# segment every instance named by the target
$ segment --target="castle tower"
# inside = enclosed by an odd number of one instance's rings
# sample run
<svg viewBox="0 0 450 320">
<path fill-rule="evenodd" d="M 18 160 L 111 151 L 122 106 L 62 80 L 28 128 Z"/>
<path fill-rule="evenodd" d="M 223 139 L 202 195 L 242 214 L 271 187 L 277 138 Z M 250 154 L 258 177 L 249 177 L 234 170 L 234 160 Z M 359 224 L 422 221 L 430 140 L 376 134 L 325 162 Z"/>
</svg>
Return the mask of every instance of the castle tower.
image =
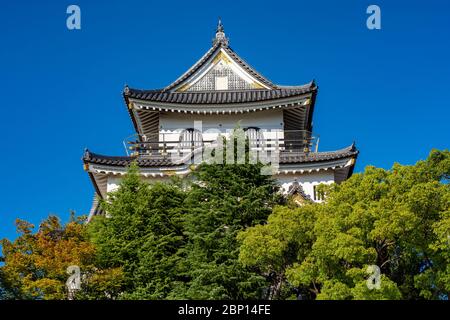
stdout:
<svg viewBox="0 0 450 320">
<path fill-rule="evenodd" d="M 220 19 L 212 46 L 193 66 L 172 83 L 161 89 L 142 90 L 125 86 L 123 96 L 136 132 L 131 140 L 125 141 L 127 156 L 111 156 L 96 154 L 86 149 L 83 158 L 84 166 L 95 188 L 96 200 L 91 211 L 91 216 L 98 212 L 97 203 L 98 198 L 105 198 L 107 193 L 116 189 L 131 162 L 137 161 L 143 179 L 150 181 L 166 180 L 173 175 L 184 176 L 192 170 L 193 159 L 215 143 L 220 136 L 226 137 L 238 126 L 243 129 L 253 150 L 271 152 L 277 156 L 277 165 L 273 175 L 287 194 L 296 193 L 304 199 L 319 202 L 323 200 L 316 190 L 318 184 L 340 183 L 352 174 L 358 152 L 353 144 L 337 151 L 318 152 L 318 140 L 312 134 L 312 120 L 318 87 L 314 81 L 298 86 L 283 86 L 274 84 L 250 66 L 231 49 Z"/>
</svg>

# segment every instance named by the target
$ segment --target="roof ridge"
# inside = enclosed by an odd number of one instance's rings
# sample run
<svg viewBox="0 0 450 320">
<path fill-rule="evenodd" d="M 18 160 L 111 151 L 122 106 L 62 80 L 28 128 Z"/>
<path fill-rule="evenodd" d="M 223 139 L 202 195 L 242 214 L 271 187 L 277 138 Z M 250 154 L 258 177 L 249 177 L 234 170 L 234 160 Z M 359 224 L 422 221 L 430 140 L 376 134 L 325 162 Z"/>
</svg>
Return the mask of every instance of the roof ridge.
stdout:
<svg viewBox="0 0 450 320">
<path fill-rule="evenodd" d="M 130 95 L 134 92 L 145 93 L 157 93 L 180 94 L 199 94 L 219 92 L 231 92 L 229 93 L 238 92 L 267 92 L 276 91 L 278 92 L 284 90 L 293 91 L 301 89 L 305 89 L 311 87 L 310 83 L 302 85 L 294 86 L 280 86 L 276 88 L 272 89 L 261 88 L 241 89 L 235 89 L 213 90 L 204 90 L 188 91 L 176 92 L 178 91 L 170 92 L 166 91 L 164 88 L 154 89 L 139 89 L 128 87 L 125 93 L 126 95 Z"/>
<path fill-rule="evenodd" d="M 298 89 L 308 87 L 315 87 L 317 86 L 314 79 L 309 82 L 305 84 L 297 85 L 277 85 L 277 88 L 280 89 Z"/>
<path fill-rule="evenodd" d="M 278 87 L 271 81 L 260 73 L 247 62 L 242 58 L 229 46 L 227 42 L 218 41 L 214 43 L 212 47 L 195 63 L 185 72 L 173 82 L 164 88 L 164 92 L 173 89 L 182 83 L 203 66 L 211 57 L 218 50 L 222 48 L 227 52 L 234 61 L 253 76 L 259 81 L 268 86 L 274 89 Z"/>
<path fill-rule="evenodd" d="M 264 89 L 225 90 L 177 92 L 161 90 L 138 90 L 127 88 L 123 95 L 127 99 L 132 98 L 145 101 L 149 101 L 165 103 L 192 104 L 211 104 L 242 103 L 275 100 L 289 98 L 293 98 L 297 96 L 301 97 L 305 95 L 314 93 L 315 88 L 310 85 L 288 88 Z M 207 98 L 211 97 L 211 101 Z"/>
<path fill-rule="evenodd" d="M 264 76 L 260 73 L 247 62 L 242 58 L 229 46 L 224 46 L 223 48 L 229 53 L 230 53 L 234 61 L 236 62 L 252 74 L 259 80 L 265 84 L 273 88 L 277 88 L 278 86 L 276 85 L 266 77 Z"/>
<path fill-rule="evenodd" d="M 163 89 L 165 91 L 171 90 L 172 89 L 181 83 L 185 80 L 193 73 L 199 69 L 212 55 L 215 51 L 221 47 L 222 47 L 222 43 L 216 43 L 196 62 L 185 72 L 174 81 Z"/>
<path fill-rule="evenodd" d="M 330 153 L 339 153 L 350 152 L 357 153 L 359 152 L 356 147 L 355 144 L 355 142 L 352 143 L 352 144 L 346 147 L 340 149 L 329 151 L 320 151 L 316 153 L 323 153 L 321 154 Z"/>
<path fill-rule="evenodd" d="M 289 152 L 280 152 L 280 164 L 306 163 L 330 161 L 351 157 L 355 157 L 358 155 L 359 151 L 355 149 L 353 143 L 352 145 L 340 150 L 321 152 L 315 152 L 305 153 L 301 152 L 297 153 Z M 157 158 L 151 157 L 147 158 L 128 156 L 111 156 L 91 153 L 88 150 L 82 158 L 84 162 L 110 165 L 117 166 L 125 166 L 129 164 L 134 160 L 138 161 L 138 165 L 144 167 L 166 165 L 173 166 L 186 164 L 183 162 L 174 162 L 169 158 Z M 87 152 L 89 156 L 87 158 Z"/>
<path fill-rule="evenodd" d="M 95 153 L 92 152 L 87 149 L 86 149 L 83 155 L 83 160 L 87 160 L 88 161 L 94 159 L 92 158 L 103 159 L 107 159 L 122 160 L 126 160 L 134 158 L 130 156 L 111 156 Z"/>
</svg>

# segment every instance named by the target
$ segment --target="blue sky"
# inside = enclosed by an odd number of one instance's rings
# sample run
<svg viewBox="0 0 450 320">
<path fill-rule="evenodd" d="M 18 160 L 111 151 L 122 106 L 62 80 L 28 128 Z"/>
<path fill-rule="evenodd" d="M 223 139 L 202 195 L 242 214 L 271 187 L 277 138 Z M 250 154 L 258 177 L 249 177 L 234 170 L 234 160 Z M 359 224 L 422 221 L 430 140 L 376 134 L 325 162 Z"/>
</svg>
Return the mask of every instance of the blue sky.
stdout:
<svg viewBox="0 0 450 320">
<path fill-rule="evenodd" d="M 134 132 L 121 95 L 125 83 L 136 88 L 150 89 L 164 87 L 186 70 L 210 47 L 218 16 L 222 18 L 231 47 L 261 73 L 277 84 L 296 85 L 316 79 L 319 91 L 314 118 L 314 131 L 321 137 L 320 150 L 332 150 L 347 146 L 355 140 L 360 151 L 356 171 L 361 171 L 368 164 L 390 169 L 394 162 L 410 164 L 425 158 L 432 148 L 449 148 L 450 88 L 450 1 L 282 1 L 133 1 L 18 1 L 2 2 L 0 14 L 0 87 L 1 99 L 0 135 L 2 139 L 0 163 L 1 168 L 0 237 L 15 238 L 14 219 L 19 217 L 37 224 L 51 212 L 67 219 L 71 208 L 79 214 L 88 213 L 94 189 L 82 167 L 81 157 L 85 146 L 97 153 L 120 155 L 124 153 L 121 141 Z M 66 27 L 66 7 L 75 3 L 81 7 L 81 30 L 70 31 Z M 367 30 L 366 25 L 366 9 L 372 3 L 381 7 L 381 30 Z"/>
</svg>

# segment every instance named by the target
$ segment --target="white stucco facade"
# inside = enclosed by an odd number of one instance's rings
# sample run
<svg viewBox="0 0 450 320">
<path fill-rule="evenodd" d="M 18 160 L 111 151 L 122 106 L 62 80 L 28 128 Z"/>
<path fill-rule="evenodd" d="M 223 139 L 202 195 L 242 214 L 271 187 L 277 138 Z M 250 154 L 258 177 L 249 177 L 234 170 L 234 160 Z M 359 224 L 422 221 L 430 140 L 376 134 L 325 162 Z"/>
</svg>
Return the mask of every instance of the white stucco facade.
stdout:
<svg viewBox="0 0 450 320">
<path fill-rule="evenodd" d="M 289 187 L 296 181 L 301 185 L 306 195 L 308 195 L 313 201 L 317 202 L 321 202 L 321 200 L 316 198 L 314 191 L 315 186 L 322 184 L 332 184 L 335 180 L 333 170 L 323 172 L 307 173 L 299 174 L 301 173 L 293 174 L 280 174 L 275 177 L 279 184 L 283 189 L 286 194 L 289 190 Z"/>
<path fill-rule="evenodd" d="M 313 201 L 320 202 L 321 200 L 316 198 L 314 191 L 314 187 L 321 184 L 331 184 L 335 182 L 334 170 L 327 170 L 325 171 L 307 173 L 285 173 L 281 172 L 275 175 L 274 178 L 282 189 L 282 193 L 287 193 L 294 182 L 298 182 L 302 187 L 306 195 L 308 195 Z M 123 177 L 120 173 L 120 175 L 107 174 L 106 191 L 107 193 L 112 192 L 117 190 Z M 159 176 L 155 175 L 150 175 L 146 177 L 144 176 L 141 178 L 148 183 L 165 182 L 170 181 L 170 175 Z"/>
<path fill-rule="evenodd" d="M 244 129 L 250 127 L 257 127 L 261 129 L 274 131 L 276 130 L 283 131 L 283 111 L 279 109 L 277 110 L 268 110 L 264 112 L 240 114 L 203 115 L 199 114 L 188 116 L 178 113 L 161 113 L 159 120 L 160 128 L 161 132 L 176 132 L 188 128 L 194 128 L 194 122 L 201 122 L 203 132 L 205 132 L 217 130 L 224 134 L 235 128 L 239 124 L 240 128 Z M 205 137 L 207 140 L 209 137 Z"/>
</svg>

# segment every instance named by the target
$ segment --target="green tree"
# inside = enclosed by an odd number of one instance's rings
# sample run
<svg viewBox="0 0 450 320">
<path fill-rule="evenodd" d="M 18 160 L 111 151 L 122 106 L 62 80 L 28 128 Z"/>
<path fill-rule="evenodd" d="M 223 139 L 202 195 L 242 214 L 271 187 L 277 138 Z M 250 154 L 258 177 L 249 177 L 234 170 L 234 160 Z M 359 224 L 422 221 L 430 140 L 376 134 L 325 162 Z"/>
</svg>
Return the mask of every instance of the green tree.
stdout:
<svg viewBox="0 0 450 320">
<path fill-rule="evenodd" d="M 273 206 L 279 199 L 276 186 L 270 176 L 261 175 L 262 164 L 250 164 L 201 164 L 193 173 L 193 183 L 186 199 L 185 206 L 188 211 L 185 222 L 185 227 L 188 243 L 185 250 L 187 258 L 184 262 L 185 275 L 189 280 L 186 285 L 175 293 L 177 298 L 200 299 L 237 299 L 260 298 L 266 283 L 265 278 L 242 265 L 238 260 L 238 253 L 239 247 L 236 237 L 239 231 L 266 221 L 267 217 L 271 212 Z"/>
<path fill-rule="evenodd" d="M 106 216 L 95 217 L 89 225 L 90 236 L 97 249 L 97 258 L 99 265 L 105 268 L 123 268 L 125 279 L 125 284 L 121 299 L 164 299 L 184 280 L 178 269 L 179 262 L 183 259 L 182 251 L 185 241 L 183 233 L 183 202 L 186 195 L 179 185 L 174 183 L 156 183 L 151 186 L 140 179 L 137 166 L 133 164 L 122 181 L 118 190 L 109 194 L 108 200 L 102 202 L 103 209 L 107 212 Z"/>
<path fill-rule="evenodd" d="M 239 254 L 239 260 L 243 263 L 248 266 L 256 267 L 260 274 L 265 276 L 271 281 L 267 298 L 272 299 L 280 299 L 287 298 L 292 295 L 292 288 L 286 281 L 286 270 L 293 265 L 294 262 L 304 260 L 310 252 L 312 244 L 315 239 L 314 230 L 316 215 L 314 205 L 307 205 L 299 209 L 299 208 L 284 206 L 276 206 L 268 219 L 267 224 L 259 225 L 246 229 L 238 234 L 238 240 L 242 242 Z M 303 292 L 302 295 L 309 295 L 309 292 Z"/>
<path fill-rule="evenodd" d="M 315 204 L 297 208 L 278 208 L 269 218 L 268 224 L 250 228 L 240 234 L 240 261 L 248 266 L 258 267 L 261 274 L 273 271 L 277 276 L 273 279 L 272 287 L 280 286 L 280 278 L 285 289 L 293 286 L 305 299 L 439 299 L 449 295 L 449 234 L 450 186 L 448 182 L 450 170 L 450 156 L 448 151 L 433 150 L 426 161 L 419 161 L 415 166 L 403 166 L 396 163 L 391 170 L 368 167 L 363 173 L 354 175 L 342 184 L 326 187 L 327 201 L 322 204 Z M 381 289 L 369 289 L 367 285 L 367 267 L 376 264 L 381 270 Z M 283 298 L 288 290 L 277 289 L 273 293 L 273 298 Z"/>
<path fill-rule="evenodd" d="M 245 267 L 238 261 L 238 244 L 236 238 L 237 233 L 247 227 L 264 222 L 271 211 L 274 203 L 280 199 L 275 184 L 270 176 L 261 175 L 262 164 L 249 164 L 248 142 L 243 152 L 247 164 L 202 164 L 193 170 L 192 175 L 181 184 L 181 182 L 147 184 L 140 179 L 137 165 L 132 165 L 117 191 L 110 194 L 107 201 L 102 202 L 103 209 L 107 212 L 107 217 L 97 217 L 90 224 L 91 239 L 96 244 L 99 263 L 104 267 L 122 267 L 125 273 L 126 289 L 121 297 L 127 299 L 239 299 L 260 297 L 265 284 L 265 278 Z M 236 144 L 238 138 L 236 134 L 231 140 Z M 233 156 L 237 157 L 237 147 Z"/>
</svg>

